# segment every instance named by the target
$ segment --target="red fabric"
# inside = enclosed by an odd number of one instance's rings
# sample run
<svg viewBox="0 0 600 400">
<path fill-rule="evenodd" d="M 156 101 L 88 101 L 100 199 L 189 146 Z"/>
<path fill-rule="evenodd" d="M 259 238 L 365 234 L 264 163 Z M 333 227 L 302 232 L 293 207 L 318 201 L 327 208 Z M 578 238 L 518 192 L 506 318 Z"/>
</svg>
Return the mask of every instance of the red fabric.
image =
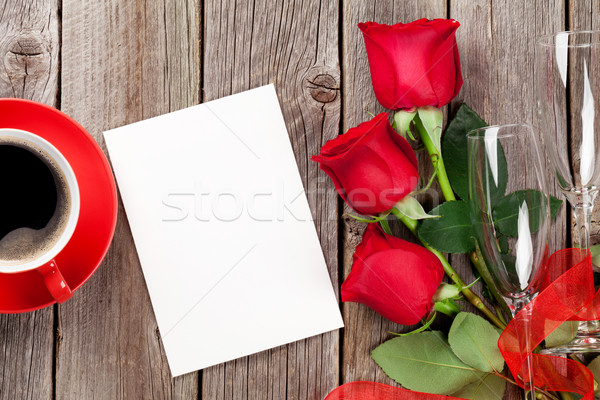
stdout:
<svg viewBox="0 0 600 400">
<path fill-rule="evenodd" d="M 327 396 L 325 400 L 416 400 L 459 399 L 455 397 L 443 396 L 411 391 L 404 389 L 397 388 L 387 385 L 374 382 L 361 381 L 355 382 L 347 383 L 335 389 Z"/>
<path fill-rule="evenodd" d="M 554 330 L 565 321 L 584 318 L 593 320 L 596 313 L 593 309 L 598 297 L 594 289 L 591 256 L 582 252 L 578 249 L 565 249 L 553 254 L 548 262 L 548 277 L 544 283 L 545 287 L 535 300 L 528 304 L 509 324 L 501 336 L 498 345 L 514 377 L 527 376 L 526 357 Z M 592 373 L 582 364 L 566 358 L 545 355 L 531 354 L 535 385 L 546 390 L 574 392 L 583 395 L 583 400 L 594 400 L 594 382 Z M 523 334 L 530 319 L 529 335 Z M 516 378 L 519 385 L 523 388 L 523 380 Z M 561 274 L 565 269 L 569 270 Z M 581 314 L 575 315 L 582 310 Z"/>
<path fill-rule="evenodd" d="M 450 102 L 458 93 L 463 83 L 460 66 L 460 62 L 455 33 L 460 25 L 457 21 L 444 19 L 420 19 L 407 24 L 384 25 L 373 22 L 360 23 L 358 26 L 363 34 L 369 62 L 374 91 L 379 102 L 387 109 L 395 110 L 426 106 L 442 107 Z"/>
<path fill-rule="evenodd" d="M 362 241 L 355 250 L 351 272 L 342 285 L 341 290 L 342 302 L 358 302 L 366 305 L 391 321 L 404 325 L 414 325 L 430 312 L 433 305 L 432 298 L 443 278 L 444 271 L 439 259 L 424 247 L 384 233 L 377 223 L 371 223 L 365 230 Z"/>
<path fill-rule="evenodd" d="M 571 320 L 588 320 L 595 319 L 599 309 L 596 305 L 600 303 L 600 291 L 595 293 L 593 280 L 591 256 L 576 249 L 566 249 L 553 253 L 548 262 L 548 274 L 541 293 L 520 312 L 508 325 L 502 334 L 498 343 L 499 348 L 513 376 L 521 388 L 528 384 L 518 377 L 527 376 L 527 357 L 531 355 L 535 386 L 550 391 L 574 392 L 583 396 L 582 400 L 594 400 L 594 381 L 592 373 L 580 363 L 561 357 L 532 354 L 533 349 L 564 321 Z M 454 399 L 451 397 L 420 393 L 371 382 L 353 382 L 338 387 L 327 396 L 326 400 L 419 400 Z"/>
<path fill-rule="evenodd" d="M 327 142 L 321 149 L 321 154 L 312 157 L 312 160 L 320 163 L 320 168 L 330 176 L 338 192 L 348 205 L 362 215 L 375 215 L 389 210 L 408 194 L 416 188 L 419 178 L 416 155 L 407 141 L 395 132 L 389 123 L 387 113 L 381 113 L 372 119 Z"/>
</svg>

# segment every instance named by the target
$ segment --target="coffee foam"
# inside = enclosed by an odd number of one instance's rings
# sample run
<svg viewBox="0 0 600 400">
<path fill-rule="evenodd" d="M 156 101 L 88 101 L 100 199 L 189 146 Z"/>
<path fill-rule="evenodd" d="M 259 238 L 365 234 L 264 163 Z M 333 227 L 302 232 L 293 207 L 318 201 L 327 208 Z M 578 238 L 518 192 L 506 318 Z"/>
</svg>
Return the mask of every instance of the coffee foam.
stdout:
<svg viewBox="0 0 600 400">
<path fill-rule="evenodd" d="M 57 193 L 57 203 L 55 212 L 45 227 L 37 230 L 26 227 L 19 228 L 10 232 L 0 240 L 0 267 L 17 265 L 36 260 L 52 249 L 62 235 L 68 222 L 71 205 L 70 194 L 65 176 L 54 159 L 44 151 L 29 141 L 16 138 L 0 137 L 0 145 L 10 145 L 24 148 L 40 158 L 52 173 Z"/>
</svg>

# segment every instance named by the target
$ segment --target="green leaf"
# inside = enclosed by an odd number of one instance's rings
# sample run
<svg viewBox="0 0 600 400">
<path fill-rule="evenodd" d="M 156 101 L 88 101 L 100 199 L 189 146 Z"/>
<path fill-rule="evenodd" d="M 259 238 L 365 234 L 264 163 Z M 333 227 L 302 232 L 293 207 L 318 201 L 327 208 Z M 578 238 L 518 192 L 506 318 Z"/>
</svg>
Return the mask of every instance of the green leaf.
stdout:
<svg viewBox="0 0 600 400">
<path fill-rule="evenodd" d="M 414 220 L 434 218 L 439 218 L 439 215 L 433 215 L 427 214 L 424 210 L 422 206 L 413 196 L 407 195 L 399 202 L 394 207 L 401 212 L 405 216 Z"/>
<path fill-rule="evenodd" d="M 600 382 L 600 356 L 598 357 L 597 357 L 588 364 L 587 367 L 592 373 L 594 377 L 595 382 Z M 600 389 L 599 387 L 595 392 L 596 396 L 598 396 Z"/>
<path fill-rule="evenodd" d="M 483 373 L 463 363 L 452 351 L 443 333 L 436 331 L 419 333 L 411 336 L 394 338 L 378 346 L 372 353 L 372 357 L 388 376 L 408 389 L 423 392 L 437 394 L 450 394 L 459 390 L 469 383 L 477 381 L 483 377 Z"/>
<path fill-rule="evenodd" d="M 410 133 L 410 125 L 417 113 L 417 111 L 410 112 L 403 110 L 399 110 L 394 114 L 393 121 L 393 127 L 396 131 L 399 134 L 406 139 Z"/>
<path fill-rule="evenodd" d="M 428 244 L 440 251 L 450 253 L 467 253 L 475 250 L 474 238 L 474 233 L 470 217 L 469 203 L 465 201 L 449 201 L 442 204 L 431 211 L 429 215 L 440 215 L 441 218 L 423 220 L 418 228 L 418 236 Z"/>
<path fill-rule="evenodd" d="M 600 266 L 600 244 L 595 244 L 597 245 L 590 246 L 590 250 L 592 258 L 592 261 L 595 266 Z"/>
<path fill-rule="evenodd" d="M 368 217 L 367 218 L 355 215 L 348 213 L 343 214 L 346 215 L 360 222 L 367 223 L 375 223 L 380 221 L 379 219 Z"/>
<path fill-rule="evenodd" d="M 518 217 L 520 207 L 524 201 L 528 205 L 529 220 L 529 225 L 532 233 L 537 232 L 539 225 L 540 210 L 542 202 L 541 192 L 534 190 L 518 190 L 504 197 L 495 203 L 492 214 L 495 226 L 499 233 L 512 237 L 516 237 L 518 233 Z M 555 217 L 563 201 L 551 197 L 550 202 L 551 219 Z"/>
<path fill-rule="evenodd" d="M 457 392 L 452 395 L 461 399 L 478 400 L 487 400 L 496 399 L 500 400 L 503 398 L 506 387 L 506 380 L 499 377 L 493 374 L 487 374 L 480 380 L 469 384 Z"/>
<path fill-rule="evenodd" d="M 487 126 L 487 123 L 480 118 L 473 110 L 463 103 L 458 109 L 455 115 L 449 123 L 444 133 L 442 140 L 442 154 L 447 172 L 452 188 L 459 197 L 463 199 L 468 199 L 468 170 L 467 147 L 467 141 L 466 134 L 471 130 Z"/>
<path fill-rule="evenodd" d="M 550 201 L 550 205 L 551 219 L 553 220 L 555 219 L 557 215 L 559 210 L 563 203 L 563 200 L 557 198 L 553 196 L 550 196 L 549 203 Z"/>
<path fill-rule="evenodd" d="M 439 154 L 441 154 L 441 143 L 443 119 L 443 114 L 440 109 L 432 106 L 426 106 L 417 108 L 418 115 L 421 122 L 426 132 L 434 146 Z"/>
<path fill-rule="evenodd" d="M 504 360 L 498 348 L 497 343 L 500 336 L 491 324 L 483 318 L 471 313 L 465 312 L 461 312 L 455 318 L 449 332 L 448 339 L 451 347 L 454 352 L 462 361 L 478 370 L 487 372 L 502 371 L 504 364 Z"/>
<path fill-rule="evenodd" d="M 455 299 L 459 298 L 462 288 L 455 284 L 451 284 L 442 282 L 438 287 L 432 299 L 434 303 L 438 301 L 442 301 L 448 299 Z"/>
<path fill-rule="evenodd" d="M 390 213 L 389 212 L 386 212 L 382 213 L 377 216 L 365 216 L 365 217 L 354 215 L 350 213 L 344 213 L 343 216 L 348 216 L 358 221 L 366 223 L 377 223 L 387 219 Z"/>
<path fill-rule="evenodd" d="M 545 338 L 545 343 L 546 347 L 553 347 L 565 344 L 569 342 L 576 336 L 578 325 L 578 321 L 566 321 L 552 332 Z"/>
<path fill-rule="evenodd" d="M 439 301 L 434 303 L 434 309 L 437 311 L 447 315 L 453 317 L 460 312 L 460 308 L 453 299 L 447 299 Z"/>
</svg>

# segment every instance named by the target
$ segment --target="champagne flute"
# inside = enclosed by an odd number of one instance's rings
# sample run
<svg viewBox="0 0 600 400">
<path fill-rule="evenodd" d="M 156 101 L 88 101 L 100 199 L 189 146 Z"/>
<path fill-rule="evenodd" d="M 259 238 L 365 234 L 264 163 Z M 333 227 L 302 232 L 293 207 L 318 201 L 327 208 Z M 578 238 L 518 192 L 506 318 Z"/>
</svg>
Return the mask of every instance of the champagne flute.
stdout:
<svg viewBox="0 0 600 400">
<path fill-rule="evenodd" d="M 574 239 L 586 257 L 589 253 L 591 219 L 594 200 L 597 194 L 600 181 L 600 87 L 600 31 L 574 31 L 559 33 L 539 38 L 536 44 L 536 75 L 540 130 L 543 135 L 551 163 L 562 191 L 571 205 L 577 232 Z M 545 353 L 589 353 L 600 352 L 600 321 L 580 321 L 576 338 L 568 344 L 544 350 Z"/>
<path fill-rule="evenodd" d="M 479 251 L 500 294 L 506 299 L 513 316 L 520 312 L 526 304 L 534 298 L 541 285 L 548 252 L 549 201 L 546 192 L 545 178 L 533 129 L 529 125 L 514 124 L 487 127 L 468 132 L 468 158 L 470 214 Z M 530 356 L 522 368 L 522 378 L 531 397 L 535 399 L 532 365 Z M 529 345 L 529 334 L 523 331 L 525 339 L 523 353 Z M 524 315 L 525 321 L 529 321 L 529 316 Z"/>
</svg>

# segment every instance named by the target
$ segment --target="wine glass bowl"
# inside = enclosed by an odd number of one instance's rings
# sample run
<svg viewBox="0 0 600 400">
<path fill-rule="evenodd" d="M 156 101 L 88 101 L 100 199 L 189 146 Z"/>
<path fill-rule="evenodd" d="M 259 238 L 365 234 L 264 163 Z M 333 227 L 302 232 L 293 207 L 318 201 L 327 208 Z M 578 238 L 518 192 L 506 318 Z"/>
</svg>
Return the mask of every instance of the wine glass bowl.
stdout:
<svg viewBox="0 0 600 400">
<path fill-rule="evenodd" d="M 554 34 L 541 37 L 537 40 L 536 54 L 538 105 L 540 129 L 545 139 L 549 156 L 555 170 L 558 184 L 567 196 L 577 196 L 579 192 L 588 192 L 597 190 L 600 182 L 600 158 L 596 157 L 600 149 L 600 141 L 597 133 L 600 128 L 600 31 L 573 31 Z"/>
<path fill-rule="evenodd" d="M 543 278 L 543 269 L 548 251 L 547 241 L 549 218 L 549 203 L 546 191 L 545 174 L 542 166 L 536 138 L 531 127 L 527 125 L 513 124 L 514 125 L 492 126 L 471 131 L 468 135 L 469 183 L 470 213 L 478 248 L 500 294 L 509 300 L 509 305 L 514 313 L 518 312 L 538 291 Z"/>
<path fill-rule="evenodd" d="M 472 131 L 467 135 L 468 149 L 468 171 L 470 215 L 475 235 L 478 256 L 483 259 L 491 281 L 487 284 L 493 286 L 506 299 L 513 317 L 522 310 L 527 303 L 535 297 L 542 283 L 548 253 L 549 199 L 546 192 L 545 173 L 542 166 L 537 141 L 531 126 L 520 124 L 490 126 Z M 525 399 L 536 399 L 532 358 L 527 357 L 524 369 L 524 383 L 529 391 L 525 393 Z M 529 342 L 530 316 L 525 308 L 523 312 L 524 330 L 523 335 L 525 339 L 523 351 L 529 349 Z"/>
<path fill-rule="evenodd" d="M 600 31 L 570 31 L 539 37 L 536 44 L 536 69 L 537 97 L 539 130 L 544 139 L 546 149 L 559 186 L 572 207 L 572 214 L 576 223 L 576 229 L 573 241 L 574 247 L 579 247 L 585 256 L 589 256 L 591 219 L 594 202 L 600 186 L 600 115 Z M 568 344 L 545 350 L 546 353 L 571 354 L 600 352 L 600 321 L 581 321 L 576 338 Z"/>
</svg>

